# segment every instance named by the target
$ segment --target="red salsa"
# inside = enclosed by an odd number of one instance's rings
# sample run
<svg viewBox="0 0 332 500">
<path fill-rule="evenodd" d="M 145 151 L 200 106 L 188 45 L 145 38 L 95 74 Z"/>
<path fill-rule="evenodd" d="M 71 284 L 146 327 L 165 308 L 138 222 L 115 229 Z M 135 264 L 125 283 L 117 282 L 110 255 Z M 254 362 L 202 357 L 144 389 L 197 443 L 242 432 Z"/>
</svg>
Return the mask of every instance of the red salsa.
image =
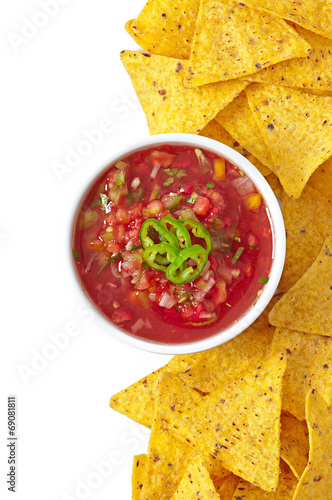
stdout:
<svg viewBox="0 0 332 500">
<path fill-rule="evenodd" d="M 247 175 L 228 161 L 209 151 L 182 145 L 164 145 L 138 151 L 110 166 L 94 183 L 79 208 L 73 231 L 73 257 L 83 289 L 101 312 L 120 329 L 138 337 L 164 343 L 181 343 L 199 340 L 217 333 L 233 324 L 254 304 L 268 280 L 273 252 L 272 231 L 266 206 L 261 195 Z M 196 270 L 201 266 L 191 282 L 189 270 Z M 163 248 L 161 255 L 154 253 L 153 248 Z M 169 236 L 165 240 L 161 225 Z M 206 260 L 198 260 L 201 253 Z M 183 235 L 183 226 L 188 231 Z M 182 273 L 187 279 L 181 279 Z"/>
</svg>

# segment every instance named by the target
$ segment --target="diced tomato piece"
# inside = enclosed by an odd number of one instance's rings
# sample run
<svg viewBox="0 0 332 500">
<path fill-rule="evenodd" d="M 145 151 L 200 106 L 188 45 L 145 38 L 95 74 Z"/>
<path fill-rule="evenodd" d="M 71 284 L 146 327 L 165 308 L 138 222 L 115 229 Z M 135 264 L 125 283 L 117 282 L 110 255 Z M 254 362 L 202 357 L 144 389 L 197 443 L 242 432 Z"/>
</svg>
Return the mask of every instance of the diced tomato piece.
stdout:
<svg viewBox="0 0 332 500">
<path fill-rule="evenodd" d="M 113 255 L 116 255 L 120 253 L 122 248 L 122 247 L 119 243 L 111 242 L 106 246 L 107 253 L 108 252 Z"/>
<path fill-rule="evenodd" d="M 187 183 L 183 184 L 180 190 L 181 194 L 188 196 L 192 194 L 194 190 L 194 188 L 193 184 L 190 184 Z"/>
<path fill-rule="evenodd" d="M 210 200 L 206 197 L 200 196 L 200 195 L 196 198 L 195 202 L 193 206 L 193 210 L 196 215 L 200 215 L 204 217 L 205 217 L 211 208 L 211 204 Z"/>
<path fill-rule="evenodd" d="M 209 196 L 210 200 L 211 200 L 212 204 L 219 208 L 220 210 L 224 210 L 225 206 L 225 203 L 224 198 L 220 192 L 213 190 L 212 190 Z"/>
<path fill-rule="evenodd" d="M 216 282 L 212 295 L 212 298 L 215 304 L 218 305 L 225 302 L 227 298 L 226 284 L 227 283 L 223 280 Z"/>
<path fill-rule="evenodd" d="M 214 206 L 208 215 L 207 219 L 206 217 L 206 222 L 210 224 L 214 224 L 213 223 L 216 217 L 219 213 L 219 208 L 215 206 Z"/>
<path fill-rule="evenodd" d="M 181 309 L 181 315 L 183 319 L 188 320 L 192 320 L 195 315 L 195 310 L 193 306 L 187 305 L 183 305 Z"/>
<path fill-rule="evenodd" d="M 90 243 L 90 248 L 92 248 L 94 250 L 101 251 L 99 250 L 104 250 L 105 246 L 104 247 L 104 242 L 99 239 L 95 239 L 97 240 L 92 240 Z"/>
<path fill-rule="evenodd" d="M 121 324 L 125 322 L 129 322 L 133 320 L 133 316 L 130 310 L 125 308 L 119 308 L 114 311 L 112 317 L 113 322 L 117 324 Z"/>
<path fill-rule="evenodd" d="M 147 277 L 146 275 L 143 275 L 140 280 L 139 284 L 135 287 L 139 290 L 145 290 L 151 287 L 151 283 Z"/>
<path fill-rule="evenodd" d="M 128 208 L 128 212 L 130 220 L 131 221 L 135 220 L 133 219 L 141 218 L 142 216 L 142 211 L 144 207 L 144 203 L 142 202 L 136 202 L 138 203 L 134 203 Z"/>
<path fill-rule="evenodd" d="M 252 276 L 254 272 L 254 268 L 252 263 L 251 260 L 249 260 L 244 263 L 244 270 L 245 274 L 247 277 L 251 277 Z"/>
<path fill-rule="evenodd" d="M 119 207 L 116 213 L 116 221 L 119 223 L 124 224 L 128 224 L 130 221 L 130 217 L 127 210 L 126 209 Z"/>
<path fill-rule="evenodd" d="M 248 236 L 248 244 L 251 248 L 259 246 L 259 241 L 257 237 L 251 232 L 250 232 Z"/>
<path fill-rule="evenodd" d="M 172 163 L 176 155 L 168 153 L 164 151 L 160 151 L 154 150 L 151 154 L 151 158 L 153 166 L 154 165 L 159 164 L 164 168 L 169 167 Z"/>
<path fill-rule="evenodd" d="M 232 223 L 234 221 L 234 217 L 232 215 L 228 214 L 224 214 L 222 217 L 223 221 L 224 221 L 225 225 L 229 227 Z"/>
<path fill-rule="evenodd" d="M 217 271 L 219 267 L 219 263 L 217 257 L 215 255 L 211 254 L 209 256 L 210 268 L 213 272 Z"/>
</svg>

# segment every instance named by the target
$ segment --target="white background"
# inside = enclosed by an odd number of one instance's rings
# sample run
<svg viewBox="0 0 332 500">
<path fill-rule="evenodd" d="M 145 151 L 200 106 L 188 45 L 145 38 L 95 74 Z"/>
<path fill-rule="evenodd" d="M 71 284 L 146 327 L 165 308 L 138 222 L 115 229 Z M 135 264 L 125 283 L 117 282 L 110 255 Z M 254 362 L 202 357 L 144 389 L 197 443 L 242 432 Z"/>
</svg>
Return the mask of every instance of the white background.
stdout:
<svg viewBox="0 0 332 500">
<path fill-rule="evenodd" d="M 144 4 L 144 0 L 14 0 L 2 0 L 0 8 L 1 37 L 0 148 L 0 284 L 1 288 L 0 433 L 0 499 L 15 498 L 19 500 L 73 500 L 86 499 L 129 500 L 131 496 L 131 471 L 133 455 L 146 451 L 149 434 L 145 429 L 109 408 L 110 396 L 168 361 L 170 357 L 138 351 L 113 339 L 107 327 L 99 324 L 92 310 L 85 307 L 83 298 L 69 267 L 68 228 L 79 194 L 94 171 L 106 165 L 116 150 L 132 140 L 149 135 L 144 114 L 133 92 L 131 82 L 120 61 L 119 52 L 124 49 L 137 49 L 136 45 L 124 29 L 125 21 L 136 17 Z M 10 394 L 17 397 L 17 472 L 16 494 L 7 491 L 7 398 Z M 84 149 L 82 143 L 93 130 L 100 128 L 101 122 L 108 127 L 99 143 Z M 75 166 L 69 163 L 70 151 L 83 151 L 84 155 L 76 156 Z M 44 3 L 54 7 L 51 16 L 40 6 Z M 67 168 L 61 172 L 60 164 Z"/>
</svg>

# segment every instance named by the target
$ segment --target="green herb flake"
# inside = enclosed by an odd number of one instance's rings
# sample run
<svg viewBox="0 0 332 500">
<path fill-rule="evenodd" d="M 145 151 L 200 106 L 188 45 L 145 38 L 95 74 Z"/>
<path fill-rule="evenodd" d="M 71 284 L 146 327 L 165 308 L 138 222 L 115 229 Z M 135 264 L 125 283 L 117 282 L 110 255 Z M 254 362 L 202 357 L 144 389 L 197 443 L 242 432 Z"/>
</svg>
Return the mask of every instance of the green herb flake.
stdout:
<svg viewBox="0 0 332 500">
<path fill-rule="evenodd" d="M 260 277 L 259 280 L 259 284 L 264 284 L 268 283 L 269 279 L 269 277 Z"/>
<path fill-rule="evenodd" d="M 130 251 L 131 252 L 132 252 L 138 249 L 140 249 L 143 247 L 140 245 L 132 245 Z"/>
<path fill-rule="evenodd" d="M 131 205 L 133 202 L 133 197 L 132 193 L 128 193 L 129 202 L 128 206 L 132 206 Z"/>
<path fill-rule="evenodd" d="M 232 307 L 231 304 L 227 303 L 226 302 L 226 306 L 231 307 Z"/>
<path fill-rule="evenodd" d="M 105 259 L 105 264 L 101 267 L 97 273 L 97 275 L 100 274 L 103 269 L 111 262 L 115 262 L 121 259 L 122 255 L 121 253 L 107 259 Z"/>
<path fill-rule="evenodd" d="M 163 184 L 163 186 L 167 186 L 166 187 L 170 185 L 174 182 L 174 177 L 168 177 Z"/>
<path fill-rule="evenodd" d="M 100 193 L 101 205 L 102 209 L 106 211 L 108 203 L 109 203 L 109 199 L 107 195 L 103 193 Z"/>
<path fill-rule="evenodd" d="M 160 196 L 158 196 L 159 190 L 154 190 L 153 193 L 153 197 L 157 199 L 160 199 Z"/>
<path fill-rule="evenodd" d="M 125 180 L 125 176 L 123 171 L 120 171 L 120 172 L 117 178 L 116 183 L 116 187 L 118 188 L 122 188 L 124 184 Z"/>
<path fill-rule="evenodd" d="M 260 248 L 257 244 L 257 246 L 254 246 L 248 245 L 248 249 L 252 250 L 256 250 Z"/>
<path fill-rule="evenodd" d="M 194 204 L 196 200 L 195 198 L 189 197 L 187 199 L 186 197 L 186 202 L 192 204 Z"/>
<path fill-rule="evenodd" d="M 211 182 L 207 182 L 206 185 L 209 189 L 213 189 L 215 185 L 213 185 L 215 184 Z"/>
<path fill-rule="evenodd" d="M 241 238 L 239 237 L 234 237 L 234 240 L 238 242 L 241 242 Z"/>
<path fill-rule="evenodd" d="M 234 264 L 235 264 L 240 257 L 243 251 L 244 251 L 244 247 L 239 247 L 236 252 L 231 261 L 233 265 Z"/>
<path fill-rule="evenodd" d="M 81 257 L 77 249 L 73 249 L 72 254 L 73 252 L 73 257 L 76 259 L 74 260 L 81 261 Z"/>
</svg>

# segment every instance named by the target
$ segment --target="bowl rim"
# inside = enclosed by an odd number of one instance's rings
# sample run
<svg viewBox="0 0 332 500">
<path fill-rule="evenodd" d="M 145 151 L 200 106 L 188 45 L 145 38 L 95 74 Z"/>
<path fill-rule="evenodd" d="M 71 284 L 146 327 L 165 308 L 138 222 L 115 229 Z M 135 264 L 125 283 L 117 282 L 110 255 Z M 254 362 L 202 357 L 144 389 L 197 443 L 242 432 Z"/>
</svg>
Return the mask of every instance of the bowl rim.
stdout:
<svg viewBox="0 0 332 500">
<path fill-rule="evenodd" d="M 110 160 L 92 171 L 84 191 L 74 201 L 70 219 L 68 240 L 70 266 L 72 275 L 81 292 L 84 301 L 93 306 L 98 322 L 109 331 L 112 337 L 133 347 L 153 353 L 173 355 L 194 353 L 209 349 L 225 343 L 238 335 L 251 325 L 264 310 L 272 298 L 277 289 L 284 265 L 286 250 L 286 242 L 285 227 L 279 202 L 267 181 L 255 166 L 247 159 L 235 150 L 220 142 L 204 136 L 184 133 L 168 133 L 147 136 L 131 142 L 127 146 L 123 146 L 110 154 Z M 175 344 L 156 342 L 137 337 L 119 328 L 104 316 L 87 294 L 82 290 L 72 254 L 72 239 L 75 220 L 79 207 L 91 186 L 101 173 L 123 157 L 130 155 L 136 151 L 153 146 L 158 146 L 163 144 L 170 144 L 194 146 L 211 151 L 227 159 L 245 173 L 253 182 L 264 199 L 269 217 L 273 235 L 273 247 L 272 264 L 269 276 L 269 281 L 265 285 L 261 294 L 257 299 L 255 304 L 250 307 L 239 320 L 220 332 L 200 340 Z"/>
</svg>

